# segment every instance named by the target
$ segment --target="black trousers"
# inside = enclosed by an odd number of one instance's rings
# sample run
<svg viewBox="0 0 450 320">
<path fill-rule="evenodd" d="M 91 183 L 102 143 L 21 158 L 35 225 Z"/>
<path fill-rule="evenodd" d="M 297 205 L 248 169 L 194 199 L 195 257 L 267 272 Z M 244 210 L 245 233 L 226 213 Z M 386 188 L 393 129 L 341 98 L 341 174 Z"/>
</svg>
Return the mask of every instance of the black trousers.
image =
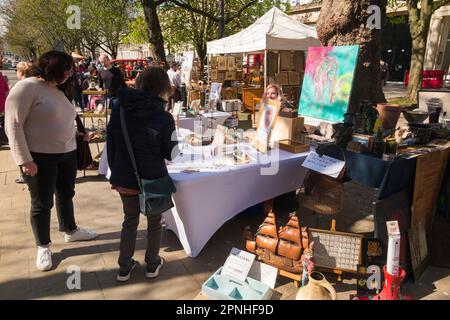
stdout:
<svg viewBox="0 0 450 320">
<path fill-rule="evenodd" d="M 122 228 L 120 244 L 120 255 L 118 261 L 121 271 L 128 271 L 132 266 L 132 260 L 135 250 L 137 234 L 137 229 L 139 224 L 140 212 L 139 195 L 131 196 L 121 194 L 121 199 L 123 204 L 124 216 L 124 220 Z M 152 268 L 157 266 L 160 262 L 159 250 L 160 250 L 162 231 L 161 218 L 161 214 L 159 215 L 151 216 L 147 216 L 147 245 L 145 257 L 145 261 L 148 267 Z"/>
<path fill-rule="evenodd" d="M 41 246 L 47 245 L 51 242 L 50 235 L 50 222 L 51 210 L 54 204 L 53 198 L 55 194 L 56 202 L 56 209 L 59 222 L 59 231 L 64 232 L 71 232 L 77 229 L 74 216 L 73 198 L 75 194 L 75 182 L 77 171 L 77 162 L 76 151 L 63 154 L 50 154 L 32 153 L 33 160 L 37 164 L 38 170 L 37 176 L 32 177 L 24 174 L 24 179 L 28 186 L 31 198 L 31 224 L 37 245 Z"/>
</svg>

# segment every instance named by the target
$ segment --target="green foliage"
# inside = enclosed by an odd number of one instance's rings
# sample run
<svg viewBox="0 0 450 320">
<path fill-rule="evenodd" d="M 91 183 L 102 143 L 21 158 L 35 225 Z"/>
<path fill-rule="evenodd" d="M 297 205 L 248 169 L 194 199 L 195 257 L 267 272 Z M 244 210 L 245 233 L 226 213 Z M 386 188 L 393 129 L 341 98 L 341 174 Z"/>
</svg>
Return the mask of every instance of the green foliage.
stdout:
<svg viewBox="0 0 450 320">
<path fill-rule="evenodd" d="M 89 1 L 81 0 L 5 0 L 1 7 L 1 12 L 6 22 L 6 41 L 17 47 L 28 48 L 30 39 L 36 42 L 37 47 L 53 47 L 56 42 L 63 42 L 67 51 L 75 51 L 84 47 L 90 50 L 95 50 L 98 46 L 114 56 L 117 52 L 117 48 L 121 41 L 129 32 L 129 26 L 133 12 L 134 0 L 93 0 Z M 68 7 L 73 5 L 78 6 L 81 12 L 81 29 L 68 29 L 67 21 L 71 13 L 67 11 Z M 28 29 L 26 33 L 16 31 Z"/>
<path fill-rule="evenodd" d="M 183 50 L 189 47 L 193 47 L 202 59 L 206 54 L 206 43 L 219 38 L 219 31 L 218 20 L 220 12 L 219 7 L 219 1 L 205 0 L 187 0 L 183 2 L 191 7 L 204 12 L 215 18 L 214 20 L 204 15 L 180 8 L 171 3 L 167 3 L 159 7 L 158 13 L 166 45 L 171 50 Z M 283 6 L 280 0 L 262 0 L 251 6 L 226 24 L 226 34 L 231 35 L 244 29 L 253 23 L 274 6 L 282 8 Z M 249 2 L 249 0 L 227 0 L 225 10 L 225 19 L 231 18 L 237 12 Z"/>
</svg>

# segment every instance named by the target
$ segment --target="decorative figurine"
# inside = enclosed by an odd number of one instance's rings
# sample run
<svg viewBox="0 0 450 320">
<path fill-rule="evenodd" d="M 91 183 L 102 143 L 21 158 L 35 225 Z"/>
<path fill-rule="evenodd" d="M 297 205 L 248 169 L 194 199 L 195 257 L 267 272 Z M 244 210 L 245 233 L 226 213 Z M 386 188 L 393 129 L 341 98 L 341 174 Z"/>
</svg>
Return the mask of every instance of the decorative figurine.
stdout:
<svg viewBox="0 0 450 320">
<path fill-rule="evenodd" d="M 309 278 L 309 274 L 314 270 L 315 266 L 315 264 L 313 256 L 313 248 L 314 242 L 313 240 L 310 244 L 309 248 L 305 248 L 303 254 L 301 258 L 302 266 L 303 264 L 302 281 L 302 286 L 306 286 L 308 283 Z"/>
</svg>

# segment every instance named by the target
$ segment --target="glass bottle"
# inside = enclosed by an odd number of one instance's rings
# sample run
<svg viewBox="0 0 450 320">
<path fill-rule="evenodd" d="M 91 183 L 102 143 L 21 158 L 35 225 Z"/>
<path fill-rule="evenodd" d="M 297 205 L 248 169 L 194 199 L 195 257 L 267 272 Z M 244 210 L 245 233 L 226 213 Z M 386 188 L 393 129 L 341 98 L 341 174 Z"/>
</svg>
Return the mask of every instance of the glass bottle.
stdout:
<svg viewBox="0 0 450 320">
<path fill-rule="evenodd" d="M 364 100 L 363 99 L 360 103 L 359 109 L 354 118 L 354 128 L 356 133 L 363 134 L 366 132 L 366 121 L 365 110 L 368 104 L 368 101 Z"/>
<path fill-rule="evenodd" d="M 382 130 L 378 130 L 378 131 L 374 140 L 374 146 L 373 153 L 376 157 L 381 158 L 383 157 L 383 154 L 385 150 L 386 144 L 383 138 L 383 135 Z"/>
</svg>

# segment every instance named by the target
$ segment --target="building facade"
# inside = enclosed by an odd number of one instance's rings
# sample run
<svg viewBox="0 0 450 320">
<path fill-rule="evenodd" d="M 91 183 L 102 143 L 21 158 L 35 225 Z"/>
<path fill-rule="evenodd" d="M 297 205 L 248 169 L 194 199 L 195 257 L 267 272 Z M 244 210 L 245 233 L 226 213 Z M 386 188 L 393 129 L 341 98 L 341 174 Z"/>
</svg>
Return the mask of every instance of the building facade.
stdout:
<svg viewBox="0 0 450 320">
<path fill-rule="evenodd" d="M 411 57 L 411 39 L 408 22 L 408 12 L 406 6 L 400 6 L 393 8 L 388 8 L 387 13 L 388 18 L 383 30 L 382 41 L 382 59 L 389 63 L 390 71 L 390 81 L 403 81 L 406 70 L 409 69 Z M 450 5 L 441 8 L 433 14 L 431 22 L 426 51 L 424 69 L 427 70 L 444 70 L 450 73 Z M 297 0 L 299 4 L 292 6 L 288 13 L 301 22 L 310 25 L 315 26 L 319 17 L 322 0 Z"/>
</svg>

